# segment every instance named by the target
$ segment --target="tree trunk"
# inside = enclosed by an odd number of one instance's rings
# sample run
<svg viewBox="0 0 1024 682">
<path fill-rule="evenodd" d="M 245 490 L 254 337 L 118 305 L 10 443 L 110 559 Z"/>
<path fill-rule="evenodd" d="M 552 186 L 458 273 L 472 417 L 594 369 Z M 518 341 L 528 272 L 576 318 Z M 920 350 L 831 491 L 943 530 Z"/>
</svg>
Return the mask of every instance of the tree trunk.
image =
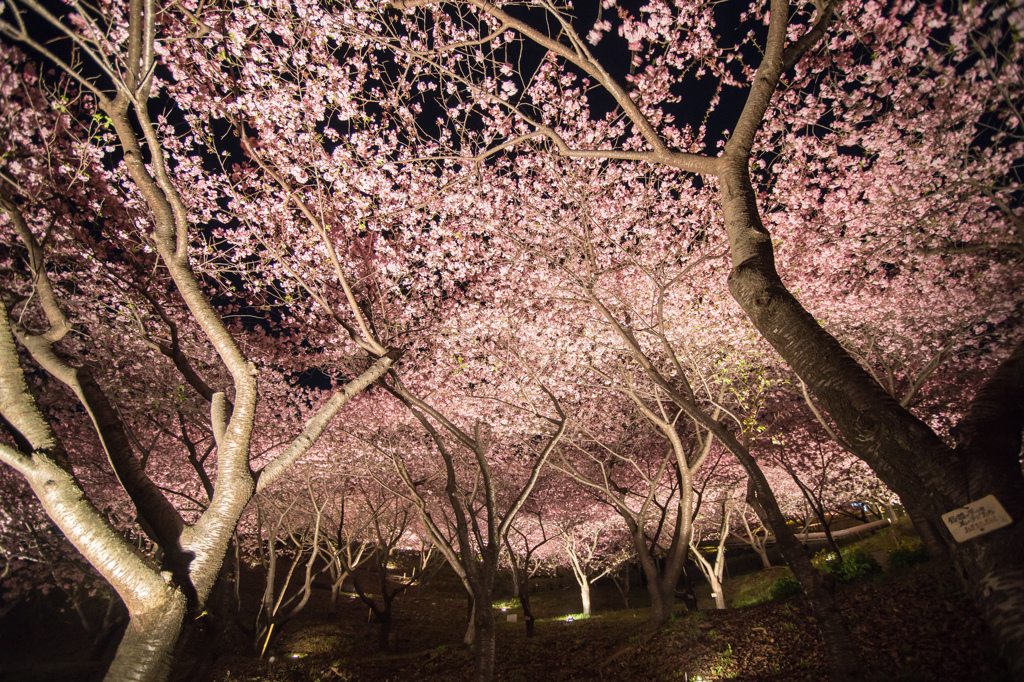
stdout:
<svg viewBox="0 0 1024 682">
<path fill-rule="evenodd" d="M 651 605 L 649 615 L 650 625 L 657 625 L 666 621 L 671 616 L 675 595 L 675 585 L 671 585 L 671 590 L 666 594 L 663 588 L 663 579 L 656 560 L 648 551 L 642 529 L 634 528 L 632 531 L 634 546 L 637 550 L 640 564 L 650 598 Z"/>
<path fill-rule="evenodd" d="M 529 583 L 530 577 L 528 573 L 526 573 L 521 587 L 519 591 L 520 604 L 523 610 L 527 637 L 532 637 L 534 634 L 534 615 L 533 617 L 530 601 L 530 587 Z"/>
<path fill-rule="evenodd" d="M 477 629 L 476 621 L 477 621 L 475 605 L 475 600 L 471 594 L 468 599 L 469 600 L 468 617 L 467 629 L 463 641 L 466 646 L 472 646 L 476 641 Z"/>
<path fill-rule="evenodd" d="M 591 596 L 590 583 L 585 576 L 580 584 L 580 588 L 583 613 L 586 617 L 591 615 Z"/>
<path fill-rule="evenodd" d="M 675 596 L 675 585 L 666 586 L 663 580 L 648 581 L 648 589 L 651 599 L 651 607 L 649 617 L 649 621 L 651 625 L 658 625 L 668 621 L 672 614 L 674 606 Z"/>
<path fill-rule="evenodd" d="M 493 610 L 489 600 L 481 600 L 475 610 L 476 632 L 476 646 L 474 660 L 474 669 L 473 678 L 475 682 L 490 682 L 493 678 L 495 658 L 495 626 Z"/>
<path fill-rule="evenodd" d="M 689 574 L 688 569 L 684 566 L 682 573 L 683 583 L 684 584 L 683 599 L 687 612 L 698 612 L 698 604 L 692 580 Z"/>
<path fill-rule="evenodd" d="M 724 592 L 722 583 L 720 579 L 717 575 L 712 574 L 710 577 L 710 582 L 713 595 L 715 601 L 716 609 L 723 610 L 727 608 L 724 596 Z"/>
<path fill-rule="evenodd" d="M 755 546 L 754 548 L 761 560 L 763 565 L 763 569 L 768 569 L 772 567 L 766 548 L 767 547 L 761 546 Z"/>
<path fill-rule="evenodd" d="M 948 558 L 949 554 L 946 545 L 938 531 L 928 519 L 924 511 L 917 508 L 914 502 L 904 505 L 905 510 L 930 557 L 940 560 Z"/>
<path fill-rule="evenodd" d="M 630 570 L 628 561 L 622 570 L 622 576 L 620 577 L 617 571 L 612 574 L 613 581 L 622 598 L 625 609 L 630 609 L 628 596 L 630 589 Z M 684 572 L 685 575 L 685 567 Z"/>
<path fill-rule="evenodd" d="M 175 590 L 170 599 L 158 607 L 131 615 L 128 626 L 105 678 L 105 682 L 161 682 L 169 677 L 171 668 L 172 656 L 183 622 L 187 601 L 180 591 Z"/>
<path fill-rule="evenodd" d="M 747 503 L 754 509 L 764 527 L 771 530 L 784 559 L 803 588 L 810 602 L 826 649 L 832 682 L 858 682 L 861 678 L 858 651 L 854 645 L 845 619 L 840 612 L 834 598 L 834 579 L 813 566 L 802 545 L 788 527 L 774 495 L 763 473 L 744 448 L 739 454 L 746 453 L 742 464 L 748 473 L 749 479 Z"/>
<path fill-rule="evenodd" d="M 835 554 L 837 561 L 842 562 L 843 560 L 841 551 L 831 532 L 831 523 L 826 521 L 823 514 L 819 517 L 824 532 L 826 543 L 831 553 Z"/>
<path fill-rule="evenodd" d="M 918 527 L 926 544 L 944 545 L 951 558 L 967 588 L 971 591 L 1016 679 L 1024 681 L 1024 523 L 1024 478 L 1020 469 L 1021 433 L 1024 417 L 1024 344 L 1020 345 L 978 392 L 956 430 L 959 440 L 955 450 L 888 394 L 802 306 L 785 287 L 776 270 L 770 236 L 761 221 L 746 162 L 728 158 L 728 145 L 719 177 L 733 263 L 729 291 L 761 334 L 782 356 L 824 406 L 850 446 L 901 499 L 908 513 L 927 523 Z M 995 496 L 1015 523 L 960 545 L 945 529 L 941 515 L 990 494 Z"/>
<path fill-rule="evenodd" d="M 329 615 L 337 615 L 339 612 L 339 604 L 340 582 L 334 582 L 331 587 L 331 594 L 328 609 Z"/>
<path fill-rule="evenodd" d="M 381 652 L 387 652 L 391 651 L 391 629 L 392 621 L 390 604 L 387 604 L 384 609 L 380 610 L 375 614 L 379 622 L 378 643 L 378 647 Z"/>
</svg>

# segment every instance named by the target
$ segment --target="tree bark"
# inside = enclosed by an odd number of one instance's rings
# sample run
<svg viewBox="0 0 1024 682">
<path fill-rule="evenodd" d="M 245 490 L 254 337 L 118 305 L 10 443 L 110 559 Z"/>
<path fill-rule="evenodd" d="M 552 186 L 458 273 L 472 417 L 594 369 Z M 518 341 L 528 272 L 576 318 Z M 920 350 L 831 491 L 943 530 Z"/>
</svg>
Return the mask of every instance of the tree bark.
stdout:
<svg viewBox="0 0 1024 682">
<path fill-rule="evenodd" d="M 169 599 L 157 607 L 133 614 L 113 661 L 105 677 L 105 682 L 160 682 L 170 675 L 172 654 L 180 632 L 187 605 L 185 595 L 176 590 Z"/>
<path fill-rule="evenodd" d="M 730 292 L 760 332 L 801 377 L 826 409 L 851 447 L 903 501 L 909 513 L 920 515 L 926 523 L 924 541 L 931 543 L 930 531 L 934 529 L 951 557 L 962 580 L 973 595 L 1016 679 L 1024 681 L 1024 522 L 1024 482 L 1019 463 L 1024 387 L 1024 347 L 1019 347 L 979 393 L 962 423 L 968 423 L 956 451 L 945 444 L 930 428 L 906 410 L 882 388 L 800 304 L 784 286 L 775 269 L 771 240 L 761 222 L 745 163 L 725 165 L 720 176 L 727 228 L 733 251 L 734 267 L 729 279 Z M 940 518 L 943 514 L 992 493 L 1015 521 L 1011 525 L 961 544 L 955 542 Z M 984 405 L 974 410 L 980 398 Z"/>
<path fill-rule="evenodd" d="M 391 651 L 391 631 L 392 619 L 391 615 L 390 602 L 387 602 L 385 608 L 374 614 L 378 621 L 379 625 L 378 638 L 378 647 L 381 652 L 387 652 Z"/>
<path fill-rule="evenodd" d="M 591 596 L 590 583 L 585 576 L 583 580 L 580 584 L 581 599 L 584 616 L 591 616 Z"/>
<path fill-rule="evenodd" d="M 673 577 L 667 575 L 660 569 L 656 560 L 649 551 L 643 529 L 627 520 L 640 565 L 646 580 L 651 602 L 649 617 L 649 625 L 656 626 L 670 619 L 674 605 L 675 595 L 675 587 L 678 580 L 678 573 Z M 688 542 L 684 547 L 688 550 Z"/>
<path fill-rule="evenodd" d="M 474 659 L 474 666 L 473 679 L 477 682 L 490 682 L 493 678 L 495 658 L 495 625 L 494 616 L 489 597 L 485 603 L 482 599 L 477 601 L 477 607 L 475 611 L 475 631 L 476 647 Z"/>
<path fill-rule="evenodd" d="M 710 581 L 714 599 L 715 599 L 716 609 L 722 610 L 726 609 L 726 604 L 724 596 L 724 592 L 722 583 L 717 575 L 713 575 Z"/>
<path fill-rule="evenodd" d="M 628 596 L 630 588 L 630 570 L 629 563 L 625 561 L 622 571 L 622 575 L 617 571 L 612 574 L 613 581 L 622 598 L 625 610 L 630 608 Z M 689 584 L 688 575 L 687 577 L 687 584 Z"/>
<path fill-rule="evenodd" d="M 462 642 L 467 646 L 471 646 L 475 645 L 477 634 L 475 602 L 471 593 L 468 598 L 469 605 L 468 614 L 467 629 Z"/>
</svg>

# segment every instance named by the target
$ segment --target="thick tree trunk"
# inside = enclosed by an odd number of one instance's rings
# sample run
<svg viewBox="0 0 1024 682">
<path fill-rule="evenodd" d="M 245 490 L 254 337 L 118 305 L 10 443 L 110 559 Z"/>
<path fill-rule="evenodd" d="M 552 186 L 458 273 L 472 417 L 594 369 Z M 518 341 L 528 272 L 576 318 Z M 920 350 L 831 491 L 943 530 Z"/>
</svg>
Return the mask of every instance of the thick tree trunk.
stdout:
<svg viewBox="0 0 1024 682">
<path fill-rule="evenodd" d="M 932 544 L 931 529 L 940 536 L 959 573 L 975 599 L 1017 679 L 1024 680 L 1024 522 L 1024 482 L 1019 463 L 1022 424 L 1024 420 L 1024 346 L 1018 348 L 973 400 L 957 450 L 950 449 L 932 430 L 893 399 L 792 296 L 777 274 L 770 236 L 762 224 L 745 162 L 728 161 L 724 155 L 719 178 L 734 267 L 729 279 L 730 292 L 759 331 L 800 376 L 828 412 L 851 447 L 902 500 L 907 511 L 926 520 L 924 542 Z M 956 543 L 942 523 L 941 515 L 990 494 L 995 496 L 1015 523 L 962 544 Z"/>
<path fill-rule="evenodd" d="M 649 617 L 649 621 L 651 625 L 659 625 L 669 620 L 672 615 L 675 599 L 675 586 L 673 585 L 666 587 L 663 580 L 652 581 L 648 581 L 648 589 L 651 599 L 651 607 Z"/>
<path fill-rule="evenodd" d="M 180 591 L 174 591 L 172 597 L 160 606 L 132 615 L 128 626 L 105 678 L 106 682 L 163 682 L 170 674 L 173 651 L 181 629 L 187 605 L 185 596 Z"/>
<path fill-rule="evenodd" d="M 632 529 L 634 545 L 638 552 L 639 561 L 646 581 L 651 603 L 649 615 L 649 621 L 652 626 L 658 625 L 668 620 L 671 616 L 675 597 L 675 583 L 671 584 L 668 590 L 665 589 L 666 578 L 659 569 L 657 562 L 649 553 L 646 546 L 646 541 L 642 533 L 642 529 Z"/>
<path fill-rule="evenodd" d="M 378 641 L 378 649 L 382 652 L 387 652 L 391 651 L 391 629 L 392 621 L 390 605 L 384 609 L 380 610 L 376 615 L 379 624 Z"/>
<path fill-rule="evenodd" d="M 476 632 L 476 643 L 473 678 L 475 682 L 489 682 L 493 679 L 495 658 L 495 626 L 493 610 L 489 598 L 485 604 L 483 599 L 475 610 Z"/>
<path fill-rule="evenodd" d="M 682 573 L 683 583 L 684 587 L 682 596 L 687 612 L 694 612 L 698 611 L 698 604 L 692 580 L 690 577 L 688 569 L 684 566 Z"/>
</svg>

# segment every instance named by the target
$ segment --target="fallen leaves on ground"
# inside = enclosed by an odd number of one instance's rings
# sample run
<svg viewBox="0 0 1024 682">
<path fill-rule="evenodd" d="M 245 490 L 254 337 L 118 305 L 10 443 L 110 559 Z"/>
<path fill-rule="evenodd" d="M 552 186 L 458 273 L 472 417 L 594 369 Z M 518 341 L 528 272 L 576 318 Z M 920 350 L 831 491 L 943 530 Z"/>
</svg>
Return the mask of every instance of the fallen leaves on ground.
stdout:
<svg viewBox="0 0 1024 682">
<path fill-rule="evenodd" d="M 646 609 L 612 612 L 570 623 L 562 619 L 539 620 L 534 638 L 526 638 L 523 623 L 498 622 L 495 679 L 511 682 L 533 680 L 787 680 L 829 680 L 827 662 L 808 602 L 803 597 L 746 608 L 681 614 L 656 629 L 646 624 Z M 940 567 L 927 565 L 904 574 L 889 574 L 840 589 L 838 603 L 849 619 L 851 634 L 860 649 L 864 680 L 921 682 L 953 680 L 992 681 L 1009 679 L 984 625 L 970 601 Z M 402 605 L 403 653 L 375 654 L 373 625 L 332 638 L 333 652 L 310 652 L 305 658 L 270 662 L 237 656 L 222 659 L 216 680 L 468 680 L 473 664 L 472 652 L 461 644 L 466 601 L 455 598 L 440 604 L 436 595 L 422 602 L 411 598 Z M 301 627 L 280 644 L 295 647 L 303 636 Z M 321 622 L 316 639 L 329 637 Z"/>
</svg>

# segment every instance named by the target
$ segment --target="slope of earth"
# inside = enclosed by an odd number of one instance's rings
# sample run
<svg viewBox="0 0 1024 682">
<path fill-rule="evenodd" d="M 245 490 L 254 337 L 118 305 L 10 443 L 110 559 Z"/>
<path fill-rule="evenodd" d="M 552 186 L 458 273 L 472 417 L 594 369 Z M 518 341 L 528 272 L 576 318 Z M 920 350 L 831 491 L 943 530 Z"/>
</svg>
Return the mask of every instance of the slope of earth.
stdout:
<svg viewBox="0 0 1024 682">
<path fill-rule="evenodd" d="M 521 613 L 518 623 L 498 622 L 496 680 L 535 680 L 828 680 L 826 662 L 809 607 L 802 597 L 745 608 L 681 614 L 654 632 L 646 626 L 646 609 L 607 611 L 568 623 L 564 615 L 571 610 L 575 590 L 558 590 L 534 595 L 535 611 L 540 617 L 534 638 L 526 638 Z M 890 681 L 968 680 L 983 682 L 1009 679 L 981 619 L 952 577 L 938 565 L 926 564 L 907 571 L 888 573 L 841 589 L 838 596 L 862 655 L 864 680 Z M 364 612 L 359 621 L 344 613 L 341 619 L 310 618 L 293 624 L 276 644 L 272 659 L 257 660 L 243 653 L 221 657 L 211 678 L 219 682 L 250 680 L 468 680 L 472 667 L 472 652 L 460 644 L 466 604 L 457 594 L 428 593 L 422 596 L 412 594 L 396 605 L 399 654 L 375 653 L 376 631 Z"/>
</svg>

